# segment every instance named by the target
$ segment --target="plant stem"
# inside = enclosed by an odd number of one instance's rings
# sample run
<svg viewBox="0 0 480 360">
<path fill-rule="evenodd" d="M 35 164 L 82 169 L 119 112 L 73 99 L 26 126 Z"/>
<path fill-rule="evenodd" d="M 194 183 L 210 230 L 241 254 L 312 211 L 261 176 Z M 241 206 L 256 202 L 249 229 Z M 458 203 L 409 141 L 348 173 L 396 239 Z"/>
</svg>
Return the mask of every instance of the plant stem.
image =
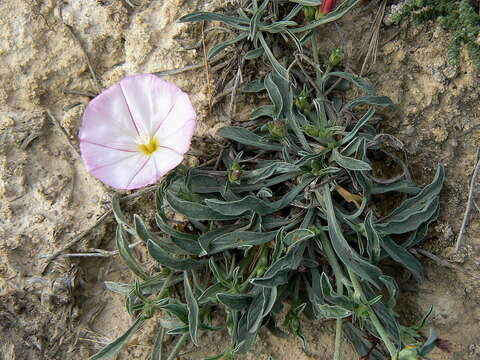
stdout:
<svg viewBox="0 0 480 360">
<path fill-rule="evenodd" d="M 174 273 L 174 271 L 170 271 L 170 272 L 166 279 L 165 279 L 159 294 L 158 298 L 161 299 L 164 297 L 168 289 L 170 283 L 173 277 Z"/>
<path fill-rule="evenodd" d="M 392 360 L 396 359 L 397 353 L 396 347 L 391 341 L 388 336 L 384 328 L 371 306 L 367 305 L 369 309 L 369 317 L 371 321 L 383 342 L 388 351 L 390 355 Z M 356 274 L 349 269 L 348 268 L 348 272 L 354 288 L 355 292 L 360 298 L 362 301 L 366 302 L 366 298 L 360 283 Z"/>
<path fill-rule="evenodd" d="M 331 265 L 334 272 L 337 290 L 338 295 L 343 295 L 343 283 L 344 275 L 341 269 L 333 249 L 327 237 L 323 231 L 320 234 L 320 239 L 324 250 L 330 265 Z M 341 358 L 342 337 L 343 327 L 343 319 L 336 319 L 335 341 L 334 360 L 340 360 Z"/>
<path fill-rule="evenodd" d="M 317 65 L 315 69 L 316 75 L 316 82 L 318 82 L 322 75 L 320 69 L 319 70 L 320 64 L 319 54 L 318 43 L 318 34 L 317 30 L 314 30 L 313 36 L 311 38 L 311 44 L 314 61 L 316 65 Z"/>
<path fill-rule="evenodd" d="M 182 334 L 181 336 L 175 345 L 174 349 L 172 351 L 167 359 L 168 360 L 173 360 L 178 354 L 180 350 L 183 346 L 189 335 L 188 331 L 187 333 Z"/>
</svg>

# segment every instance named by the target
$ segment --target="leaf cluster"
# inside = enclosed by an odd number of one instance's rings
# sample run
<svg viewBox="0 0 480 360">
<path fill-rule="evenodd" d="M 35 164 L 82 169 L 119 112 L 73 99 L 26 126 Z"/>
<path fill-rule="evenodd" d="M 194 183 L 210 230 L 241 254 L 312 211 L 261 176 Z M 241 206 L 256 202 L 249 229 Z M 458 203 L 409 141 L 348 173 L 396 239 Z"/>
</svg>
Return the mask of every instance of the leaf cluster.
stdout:
<svg viewBox="0 0 480 360">
<path fill-rule="evenodd" d="M 228 330 L 232 344 L 214 359 L 230 359 L 248 350 L 255 341 L 261 328 L 267 328 L 276 336 L 287 336 L 281 326 L 298 336 L 304 347 L 308 346 L 302 331 L 302 317 L 336 320 L 338 334 L 344 334 L 361 355 L 376 359 L 399 359 L 406 349 L 420 359 L 434 347 L 436 336 L 434 331 L 427 340 L 421 332 L 430 313 L 418 324 L 409 327 L 401 323 L 395 309 L 399 293 L 398 284 L 387 270 L 393 263 L 403 267 L 420 281 L 425 275 L 423 267 L 409 250 L 423 240 L 439 211 L 439 195 L 444 179 L 444 169 L 439 167 L 431 184 L 421 188 L 414 183 L 403 161 L 379 146 L 381 136 L 377 131 L 377 108 L 390 109 L 393 105 L 388 97 L 377 95 L 369 82 L 355 75 L 338 69 L 342 54 L 337 51 L 327 65 L 314 64 L 312 71 L 294 71 L 294 64 L 287 67 L 273 56 L 270 46 L 278 36 L 294 37 L 299 33 L 307 33 L 319 26 L 315 21 L 302 25 L 293 23 L 302 6 L 320 5 L 316 0 L 296 1 L 280 7 L 280 2 L 267 0 L 260 4 L 253 0 L 238 10 L 237 16 L 198 12 L 184 17 L 181 21 L 218 20 L 236 30 L 242 40 L 251 41 L 251 50 L 266 55 L 271 64 L 271 71 L 263 78 L 256 79 L 245 86 L 244 93 L 265 94 L 270 101 L 252 111 L 250 120 L 259 122 L 252 128 L 231 126 L 220 129 L 218 135 L 229 141 L 228 148 L 220 154 L 216 166 L 211 168 L 182 166 L 163 179 L 156 194 L 155 227 L 136 215 L 131 220 L 123 213 L 117 197 L 113 198 L 113 210 L 118 224 L 116 237 L 119 254 L 138 279 L 134 284 L 108 283 L 108 288 L 126 296 L 126 310 L 136 319 L 126 333 L 91 359 L 100 359 L 113 355 L 144 322 L 158 314 L 160 328 L 151 359 L 164 359 L 162 345 L 165 335 L 176 337 L 177 342 L 167 359 L 172 360 L 187 339 L 197 346 L 200 332 Z M 133 238 L 140 239 L 158 266 L 148 271 L 135 255 L 130 245 Z M 395 164 L 396 175 L 390 178 L 378 177 L 383 161 Z M 356 2 L 346 0 L 337 10 L 336 16 Z M 234 43 L 229 41 L 211 49 L 211 55 Z M 391 205 L 386 207 L 379 199 L 390 199 Z M 348 99 L 345 90 L 350 94 L 360 94 Z"/>
</svg>

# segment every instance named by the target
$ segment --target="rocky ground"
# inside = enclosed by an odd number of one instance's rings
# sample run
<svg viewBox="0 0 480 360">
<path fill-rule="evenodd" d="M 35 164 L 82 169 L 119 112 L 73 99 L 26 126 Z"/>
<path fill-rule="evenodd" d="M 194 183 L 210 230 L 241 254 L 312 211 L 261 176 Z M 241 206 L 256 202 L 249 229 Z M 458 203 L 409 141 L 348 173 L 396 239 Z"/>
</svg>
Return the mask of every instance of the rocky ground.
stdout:
<svg viewBox="0 0 480 360">
<path fill-rule="evenodd" d="M 131 281 L 131 274 L 114 254 L 105 258 L 65 257 L 65 253 L 76 253 L 95 248 L 114 250 L 112 216 L 108 216 L 70 250 L 50 261 L 45 257 L 61 249 L 75 236 L 91 228 L 108 208 L 111 191 L 86 173 L 78 155 L 77 131 L 83 111 L 91 96 L 129 74 L 162 71 L 196 65 L 194 70 L 166 77 L 189 94 L 199 114 L 197 137 L 212 136 L 218 128 L 229 122 L 245 119 L 254 99 L 239 97 L 232 111 L 228 102 L 211 110 L 209 104 L 212 97 L 221 102 L 222 82 L 215 78 L 209 84 L 203 66 L 202 29 L 200 25 L 181 25 L 174 20 L 196 9 L 215 9 L 229 6 L 236 1 L 166 0 L 136 0 L 137 7 L 120 0 L 3 0 L 0 6 L 0 357 L 7 360 L 52 359 L 85 359 L 103 344 L 121 334 L 130 323 L 121 297 L 105 291 L 104 280 Z M 445 164 L 447 172 L 441 215 L 424 245 L 425 249 L 450 262 L 449 268 L 423 258 L 428 270 L 428 280 L 418 285 L 405 276 L 400 312 L 406 323 L 413 321 L 432 304 L 436 307 L 433 322 L 441 337 L 452 341 L 453 355 L 432 352 L 431 359 L 480 359 L 480 229 L 479 212 L 473 210 L 460 254 L 450 255 L 461 224 L 480 135 L 479 76 L 466 55 L 459 69 L 446 65 L 446 51 L 451 37 L 434 23 L 419 27 L 407 24 L 381 27 L 376 64 L 364 75 L 376 85 L 379 94 L 391 96 L 398 106 L 395 112 L 386 114 L 382 129 L 400 139 L 416 180 L 423 184 L 432 179 L 437 163 Z M 265 331 L 247 358 L 284 360 L 327 359 L 331 357 L 333 323 L 306 322 L 305 334 L 312 347 L 306 353 L 295 338 L 277 339 Z M 346 51 L 348 67 L 359 73 L 363 61 L 362 46 L 375 14 L 365 3 L 338 24 L 325 29 L 325 50 L 339 45 Z M 153 321 L 136 336 L 118 359 L 147 359 L 157 327 Z M 182 359 L 197 359 L 217 353 L 227 341 L 227 336 L 204 334 L 199 348 L 188 348 Z M 152 194 L 143 194 L 129 205 L 138 212 L 147 214 L 153 209 Z M 197 140 L 195 151 L 209 152 L 204 144 Z M 194 163 L 203 158 L 190 156 L 187 161 Z M 214 34 L 203 35 L 208 45 Z M 347 348 L 345 358 L 356 358 Z M 90 66 L 96 75 L 97 81 L 92 78 Z"/>
</svg>

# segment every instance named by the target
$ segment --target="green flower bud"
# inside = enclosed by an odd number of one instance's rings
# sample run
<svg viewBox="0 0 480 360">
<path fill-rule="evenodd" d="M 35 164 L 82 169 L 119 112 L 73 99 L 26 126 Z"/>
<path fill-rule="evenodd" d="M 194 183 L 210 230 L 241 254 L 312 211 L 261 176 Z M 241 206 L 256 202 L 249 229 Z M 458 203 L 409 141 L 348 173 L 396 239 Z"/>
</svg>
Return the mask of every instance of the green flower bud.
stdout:
<svg viewBox="0 0 480 360">
<path fill-rule="evenodd" d="M 307 22 L 309 23 L 315 20 L 317 10 L 315 7 L 311 6 L 304 6 L 303 9 L 304 15 Z"/>
<path fill-rule="evenodd" d="M 271 137 L 275 139 L 283 138 L 286 134 L 286 129 L 284 123 L 280 120 L 278 119 L 268 123 L 267 126 L 268 129 Z"/>
<path fill-rule="evenodd" d="M 418 354 L 418 352 L 415 347 L 411 346 L 406 346 L 405 348 L 400 351 L 398 355 L 397 360 L 419 360 L 420 358 Z"/>
<path fill-rule="evenodd" d="M 333 67 L 339 64 L 343 59 L 344 55 L 343 50 L 339 48 L 334 48 L 336 49 L 333 49 L 329 57 L 329 65 Z"/>
<path fill-rule="evenodd" d="M 150 303 L 146 303 L 143 310 L 142 317 L 144 319 L 149 319 L 153 316 L 154 312 L 154 308 L 152 304 Z"/>
<path fill-rule="evenodd" d="M 229 183 L 236 184 L 240 184 L 241 171 L 241 167 L 238 162 L 234 161 L 230 167 L 229 171 L 228 172 L 228 179 Z"/>
<path fill-rule="evenodd" d="M 305 110 L 307 103 L 307 97 L 302 93 L 294 98 L 294 103 L 297 108 L 302 111 Z"/>
<path fill-rule="evenodd" d="M 305 126 L 304 130 L 307 135 L 313 137 L 318 137 L 319 135 L 319 129 L 318 129 L 312 125 L 309 125 Z"/>
</svg>

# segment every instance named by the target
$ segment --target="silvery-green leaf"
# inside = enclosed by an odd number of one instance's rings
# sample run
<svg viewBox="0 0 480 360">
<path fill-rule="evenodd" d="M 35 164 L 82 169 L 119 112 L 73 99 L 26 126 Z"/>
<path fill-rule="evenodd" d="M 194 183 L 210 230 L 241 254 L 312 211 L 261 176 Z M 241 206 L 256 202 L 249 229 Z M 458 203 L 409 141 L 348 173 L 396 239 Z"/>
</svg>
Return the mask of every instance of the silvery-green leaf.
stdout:
<svg viewBox="0 0 480 360">
<path fill-rule="evenodd" d="M 183 23 L 188 22 L 192 22 L 205 20 L 210 21 L 219 21 L 224 23 L 236 29 L 244 31 L 248 31 L 249 20 L 238 17 L 229 16 L 221 14 L 214 13 L 208 12 L 194 12 L 180 18 L 179 21 Z"/>
<path fill-rule="evenodd" d="M 133 288 L 131 284 L 120 283 L 109 281 L 105 281 L 105 285 L 108 290 L 124 295 L 128 295 L 130 293 Z"/>
<path fill-rule="evenodd" d="M 367 239 L 367 252 L 372 263 L 377 263 L 380 257 L 381 249 L 381 244 L 380 246 L 382 240 L 380 234 L 375 230 L 373 218 L 373 212 L 369 212 L 366 217 L 364 222 L 365 232 Z"/>
<path fill-rule="evenodd" d="M 128 242 L 122 226 L 121 224 L 117 224 L 116 239 L 117 248 L 121 257 L 124 261 L 128 268 L 138 276 L 144 280 L 148 278 L 148 276 L 144 270 L 135 258 L 132 253 L 133 249 L 128 246 L 130 245 Z"/>
<path fill-rule="evenodd" d="M 165 195 L 168 202 L 173 209 L 186 216 L 191 219 L 198 220 L 231 220 L 236 218 L 236 216 L 227 216 L 219 213 L 213 210 L 207 206 L 194 202 L 183 200 L 179 198 L 171 191 L 167 190 Z"/>
<path fill-rule="evenodd" d="M 272 105 L 262 105 L 257 108 L 250 114 L 249 119 L 250 120 L 255 120 L 262 117 L 274 117 L 275 109 L 276 108 Z"/>
<path fill-rule="evenodd" d="M 249 294 L 236 294 L 222 293 L 218 293 L 217 298 L 220 302 L 229 308 L 236 311 L 241 311 L 249 307 L 252 302 L 253 297 Z"/>
<path fill-rule="evenodd" d="M 184 283 L 185 297 L 187 302 L 188 316 L 188 322 L 190 335 L 193 343 L 198 346 L 197 336 L 198 332 L 199 322 L 199 307 L 197 301 L 194 296 L 190 284 L 187 274 L 185 271 L 184 276 Z"/>
<path fill-rule="evenodd" d="M 238 231 L 237 232 L 229 233 L 220 236 L 211 241 L 208 248 L 208 254 L 213 254 L 221 252 L 230 249 L 247 248 L 264 244 L 274 239 L 278 231 L 266 232 Z"/>
<path fill-rule="evenodd" d="M 433 328 L 431 328 L 429 334 L 428 338 L 419 350 L 419 352 L 420 356 L 424 357 L 427 355 L 435 348 L 436 344 L 438 338 L 436 330 Z"/>
<path fill-rule="evenodd" d="M 165 251 L 156 243 L 150 240 L 147 245 L 148 250 L 151 256 L 158 262 L 162 265 L 172 269 L 179 270 L 191 270 L 200 268 L 206 265 L 206 260 L 195 260 L 187 258 L 185 259 L 175 258 Z"/>
<path fill-rule="evenodd" d="M 423 267 L 419 261 L 411 254 L 405 249 L 394 242 L 389 236 L 384 237 L 382 244 L 382 248 L 386 251 L 391 258 L 411 271 L 417 280 L 421 281 L 425 275 L 425 271 Z"/>
<path fill-rule="evenodd" d="M 350 157 L 343 156 L 337 149 L 338 148 L 334 148 L 332 151 L 331 161 L 335 161 L 338 165 L 346 169 L 356 171 L 367 171 L 372 169 L 370 165 L 364 161 L 360 160 Z"/>
<path fill-rule="evenodd" d="M 345 309 L 338 305 L 332 305 L 325 304 L 321 305 L 315 306 L 321 316 L 327 318 L 340 319 L 348 317 L 352 315 L 352 311 Z"/>
<path fill-rule="evenodd" d="M 272 78 L 272 73 L 270 73 L 265 77 L 264 84 L 264 85 L 268 93 L 270 98 L 274 105 L 275 111 L 274 116 L 277 120 L 281 116 L 283 108 L 283 103 L 282 96 L 279 89 L 275 83 Z"/>
<path fill-rule="evenodd" d="M 236 43 L 244 39 L 249 35 L 243 31 L 242 33 L 233 39 L 221 42 L 209 49 L 207 57 L 209 60 L 223 50 Z"/>
<path fill-rule="evenodd" d="M 392 106 L 394 105 L 390 98 L 386 96 L 377 96 L 367 95 L 369 96 L 365 96 L 359 97 L 345 104 L 344 109 L 348 109 L 349 110 L 356 106 L 361 105 L 369 105 L 383 107 L 387 107 Z"/>
<path fill-rule="evenodd" d="M 256 59 L 260 57 L 264 54 L 264 49 L 262 48 L 257 48 L 247 52 L 244 57 L 247 60 L 252 60 Z"/>
<path fill-rule="evenodd" d="M 114 356 L 129 339 L 143 324 L 145 320 L 141 316 L 135 320 L 135 321 L 125 333 L 102 349 L 101 351 L 89 358 L 89 360 L 97 360 L 109 358 Z"/>
<path fill-rule="evenodd" d="M 269 151 L 281 151 L 282 145 L 265 141 L 265 139 L 246 129 L 241 127 L 230 126 L 222 128 L 216 134 L 230 140 L 232 140 L 245 145 L 250 146 Z"/>
<path fill-rule="evenodd" d="M 183 304 L 179 304 L 171 303 L 172 304 L 168 304 L 161 306 L 160 305 L 160 309 L 167 312 L 171 315 L 176 317 L 177 318 L 184 324 L 188 324 L 188 310 L 187 305 Z"/>
<path fill-rule="evenodd" d="M 261 79 L 257 79 L 250 82 L 244 87 L 243 92 L 252 93 L 260 92 L 261 91 L 265 90 L 264 81 L 261 80 Z M 263 54 L 263 49 L 261 49 L 262 51 Z"/>
<path fill-rule="evenodd" d="M 349 244 L 346 240 L 336 218 L 335 212 L 332 201 L 329 186 L 325 185 L 323 188 L 323 197 L 328 223 L 329 234 L 332 240 L 331 242 L 336 253 L 340 259 L 345 265 L 363 279 L 373 284 L 378 287 L 378 277 L 382 275 L 381 269 L 371 264 L 362 258 Z"/>
<path fill-rule="evenodd" d="M 150 359 L 151 360 L 162 360 L 162 351 L 164 338 L 165 332 L 165 328 L 161 326 L 160 325 L 160 330 L 155 338 L 154 346 L 152 352 Z"/>
</svg>

